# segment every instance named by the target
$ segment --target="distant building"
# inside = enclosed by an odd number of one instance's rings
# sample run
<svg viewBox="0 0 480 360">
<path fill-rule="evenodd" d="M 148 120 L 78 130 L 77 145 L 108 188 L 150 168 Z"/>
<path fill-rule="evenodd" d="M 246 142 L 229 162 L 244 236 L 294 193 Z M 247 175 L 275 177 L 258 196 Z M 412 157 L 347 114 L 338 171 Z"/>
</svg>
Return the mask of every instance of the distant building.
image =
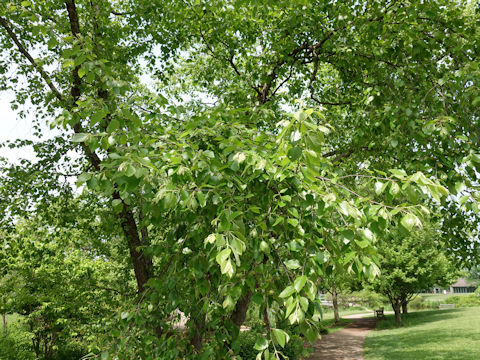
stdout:
<svg viewBox="0 0 480 360">
<path fill-rule="evenodd" d="M 436 286 L 431 290 L 432 293 L 441 294 L 450 294 L 469 293 L 473 293 L 476 289 L 478 285 L 475 282 L 469 281 L 464 278 L 459 278 L 456 283 L 452 284 L 449 288 L 443 288 Z"/>
<path fill-rule="evenodd" d="M 450 286 L 450 293 L 472 293 L 476 291 L 477 286 L 474 282 L 470 282 L 463 278 L 459 278 L 456 283 Z"/>
</svg>

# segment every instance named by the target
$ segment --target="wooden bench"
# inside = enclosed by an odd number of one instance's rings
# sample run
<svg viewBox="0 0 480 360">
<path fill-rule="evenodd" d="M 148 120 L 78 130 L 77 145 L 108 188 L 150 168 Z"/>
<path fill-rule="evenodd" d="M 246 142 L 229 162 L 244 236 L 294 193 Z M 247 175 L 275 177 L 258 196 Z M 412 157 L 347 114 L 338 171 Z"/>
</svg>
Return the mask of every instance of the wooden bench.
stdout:
<svg viewBox="0 0 480 360">
<path fill-rule="evenodd" d="M 440 310 L 447 309 L 455 309 L 455 304 L 440 304 L 439 307 Z"/>
<path fill-rule="evenodd" d="M 374 315 L 378 318 L 380 319 L 384 319 L 385 317 L 384 313 L 384 309 L 383 307 L 375 310 L 374 311 Z"/>
</svg>

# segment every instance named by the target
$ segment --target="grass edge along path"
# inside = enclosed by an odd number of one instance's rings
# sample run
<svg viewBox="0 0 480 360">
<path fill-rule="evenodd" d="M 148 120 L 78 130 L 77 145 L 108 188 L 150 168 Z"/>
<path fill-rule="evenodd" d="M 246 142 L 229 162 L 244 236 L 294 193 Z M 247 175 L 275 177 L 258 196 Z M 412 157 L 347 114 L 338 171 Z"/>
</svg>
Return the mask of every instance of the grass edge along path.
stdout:
<svg viewBox="0 0 480 360">
<path fill-rule="evenodd" d="M 391 360 L 432 359 L 439 360 L 443 359 L 472 360 L 478 360 L 480 352 L 480 307 L 472 307 L 448 310 L 420 311 L 407 314 L 403 319 L 402 327 L 395 327 L 393 316 L 387 316 L 386 320 L 378 322 L 376 330 L 368 334 L 364 344 L 364 355 L 366 360 Z"/>
</svg>

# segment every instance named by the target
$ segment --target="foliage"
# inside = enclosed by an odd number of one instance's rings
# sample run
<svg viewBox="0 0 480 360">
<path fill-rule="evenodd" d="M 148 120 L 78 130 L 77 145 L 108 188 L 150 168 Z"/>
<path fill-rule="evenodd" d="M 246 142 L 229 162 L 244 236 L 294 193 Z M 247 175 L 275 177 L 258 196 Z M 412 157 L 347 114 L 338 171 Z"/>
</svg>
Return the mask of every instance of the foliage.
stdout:
<svg viewBox="0 0 480 360">
<path fill-rule="evenodd" d="M 1 332 L 0 337 L 0 359 L 5 360 L 34 360 L 36 357 L 31 345 L 31 336 L 28 332 L 25 324 L 19 319 L 8 324 L 8 329 L 6 333 Z"/>
<path fill-rule="evenodd" d="M 426 227 L 425 229 L 410 233 L 406 233 L 398 229 L 385 236 L 388 238 L 379 241 L 378 248 L 380 261 L 381 275 L 375 279 L 372 285 L 378 291 L 388 297 L 396 315 L 397 322 L 400 323 L 400 306 L 406 307 L 408 302 L 419 292 L 437 285 L 444 286 L 454 281 L 456 273 L 454 267 L 442 250 L 442 244 L 437 242 L 438 231 L 431 227 Z"/>
<path fill-rule="evenodd" d="M 473 294 L 469 294 L 467 295 L 463 295 L 459 296 L 459 295 L 447 297 L 444 302 L 450 304 L 455 304 L 456 307 L 464 307 L 479 306 L 480 304 L 480 299 L 476 296 Z"/>
<path fill-rule="evenodd" d="M 14 312 L 24 315 L 25 331 L 31 339 L 32 350 L 38 359 L 50 359 L 80 357 L 86 354 L 86 339 L 93 337 L 95 327 L 102 317 L 114 311 L 113 307 L 118 306 L 120 300 L 110 294 L 116 276 L 111 274 L 112 266 L 95 251 L 80 251 L 82 247 L 92 243 L 91 234 L 82 229 L 69 228 L 58 217 L 56 223 L 47 217 L 52 214 L 45 213 L 30 220 L 19 220 L 11 233 L 4 235 L 1 251 L 1 262 L 4 273 L 1 289 L 6 300 L 3 311 Z M 62 204 L 61 209 L 64 216 L 68 215 L 68 210 L 80 210 L 80 206 Z M 50 204 L 51 213 L 57 213 L 59 204 Z M 90 229 L 96 226 L 92 223 Z"/>
<path fill-rule="evenodd" d="M 363 290 L 344 293 L 339 295 L 339 305 L 345 307 L 346 307 L 350 304 L 354 304 L 355 307 L 359 305 L 370 309 L 375 309 L 381 307 L 386 303 L 388 303 L 388 298 L 384 295 L 380 294 L 368 289 L 363 289 Z"/>
<path fill-rule="evenodd" d="M 14 147 L 33 145 L 39 161 L 25 161 L 18 165 L 1 164 L 2 230 L 20 242 L 22 220 L 27 223 L 32 261 L 20 252 L 8 257 L 9 275 L 29 280 L 18 264 L 46 276 L 22 296 L 30 306 L 37 293 L 42 302 L 32 307 L 51 325 L 43 334 L 63 334 L 96 326 L 98 334 L 88 336 L 93 351 L 105 358 L 228 358 L 235 355 L 235 342 L 251 302 L 257 304 L 265 338 L 256 347 L 260 355 L 269 360 L 276 356 L 268 350 L 285 348 L 299 334 L 314 342 L 321 327 L 317 288 L 339 273 L 360 280 L 378 275 L 376 241 L 394 225 L 412 234 L 434 208 L 441 214 L 443 243 L 461 260 L 475 259 L 478 243 L 470 241 L 479 218 L 476 172 L 480 167 L 478 121 L 477 7 L 448 1 L 378 2 L 268 1 L 260 3 L 240 1 L 105 1 L 67 0 L 60 2 L 14 0 L 0 3 L 0 72 L 11 75 L 0 77 L 0 88 L 15 90 L 14 108 L 30 102 L 35 109 L 34 129 L 38 136 L 47 122 L 60 133 L 53 139 L 8 144 Z M 81 191 L 97 220 L 84 208 L 63 221 L 61 235 L 50 234 L 52 219 L 41 220 L 56 197 L 77 199 Z M 117 294 L 112 301 L 87 283 L 81 260 L 85 254 L 89 269 L 100 263 L 98 279 L 114 283 Z M 75 294 L 87 293 L 95 316 L 61 324 L 80 297 L 68 301 L 66 287 Z M 176 331 L 173 317 L 180 312 L 188 318 L 184 331 Z M 63 245 L 73 258 L 69 268 L 59 260 Z M 32 221 L 42 222 L 37 247 Z M 73 270 L 72 283 L 52 280 L 66 280 L 67 269 Z M 50 252 L 44 262 L 39 258 L 43 251 Z M 66 180 L 76 178 L 75 186 Z"/>
<path fill-rule="evenodd" d="M 425 299 L 421 296 L 415 297 L 409 304 L 410 307 L 414 309 L 438 309 L 439 304 L 454 304 L 456 309 L 457 308 L 476 306 L 480 306 L 480 301 L 476 295 L 472 294 L 463 294 L 461 295 L 445 296 L 445 298 L 441 300 L 431 300 Z"/>
<path fill-rule="evenodd" d="M 238 342 L 240 343 L 240 347 L 238 353 L 242 360 L 255 360 L 257 356 L 258 351 L 255 347 L 259 334 L 254 332 L 242 332 L 238 338 Z M 301 338 L 296 338 L 291 340 L 281 351 L 284 356 L 279 357 L 282 359 L 295 360 L 300 359 L 300 355 L 304 352 Z M 273 346 L 271 346 L 269 351 L 273 353 L 274 351 Z"/>
</svg>

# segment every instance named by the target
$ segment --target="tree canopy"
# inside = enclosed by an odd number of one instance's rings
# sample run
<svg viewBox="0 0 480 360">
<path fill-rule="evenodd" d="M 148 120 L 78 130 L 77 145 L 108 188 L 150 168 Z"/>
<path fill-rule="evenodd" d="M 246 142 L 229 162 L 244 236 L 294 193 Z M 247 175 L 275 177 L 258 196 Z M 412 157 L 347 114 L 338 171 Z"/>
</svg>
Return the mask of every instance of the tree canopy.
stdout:
<svg viewBox="0 0 480 360">
<path fill-rule="evenodd" d="M 299 333 L 314 342 L 318 332 L 317 278 L 337 268 L 360 278 L 378 275 L 377 240 L 393 225 L 412 233 L 433 210 L 441 214 L 443 244 L 462 262 L 477 260 L 479 243 L 476 236 L 479 208 L 480 128 L 479 119 L 478 8 L 468 2 L 454 1 L 262 1 L 102 1 L 66 0 L 62 2 L 14 1 L 0 3 L 0 89 L 15 90 L 14 109 L 31 104 L 33 121 L 39 140 L 33 144 L 38 160 L 2 165 L 0 185 L 4 231 L 17 232 L 22 220 L 29 221 L 59 198 L 74 199 L 82 195 L 104 225 L 96 228 L 89 245 L 116 254 L 108 259 L 116 264 L 131 265 L 131 273 L 117 266 L 118 276 L 136 283 L 136 293 L 120 305 L 118 320 L 108 323 L 114 330 L 91 348 L 104 357 L 156 359 L 232 357 L 238 352 L 237 336 L 251 301 L 261 306 L 266 338 L 259 338 L 255 347 L 265 359 L 278 358 L 289 337 Z M 65 217 L 65 224 L 88 231 L 93 222 L 87 210 Z M 179 311 L 187 315 L 186 332 L 177 331 L 172 316 Z M 59 131 L 54 139 L 42 140 L 41 133 L 46 124 Z M 9 146 L 31 146 L 31 142 L 19 140 Z"/>
</svg>

